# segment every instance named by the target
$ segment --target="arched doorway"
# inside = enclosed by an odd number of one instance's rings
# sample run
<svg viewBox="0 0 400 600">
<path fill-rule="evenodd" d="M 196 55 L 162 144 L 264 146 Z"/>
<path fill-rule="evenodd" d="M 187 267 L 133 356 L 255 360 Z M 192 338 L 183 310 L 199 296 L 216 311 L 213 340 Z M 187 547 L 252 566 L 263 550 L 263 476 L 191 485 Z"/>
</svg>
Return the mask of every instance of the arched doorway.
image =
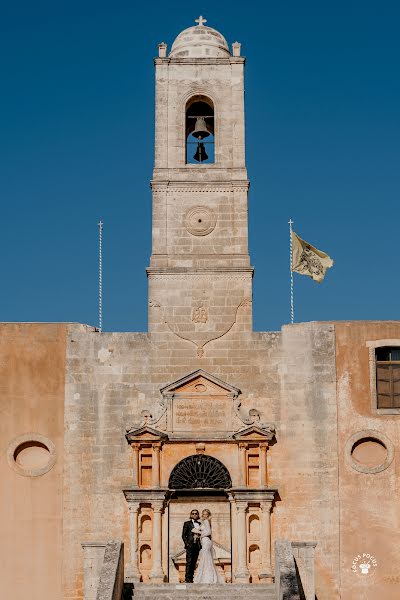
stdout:
<svg viewBox="0 0 400 600">
<path fill-rule="evenodd" d="M 207 507 L 212 513 L 212 531 L 215 553 L 215 562 L 221 582 L 230 582 L 232 577 L 231 572 L 231 524 L 230 503 L 228 497 L 229 489 L 233 486 L 230 473 L 223 463 L 214 457 L 206 454 L 195 454 L 182 459 L 171 471 L 169 479 L 169 578 L 170 582 L 179 582 L 184 580 L 184 575 L 186 554 L 181 537 L 183 523 L 189 519 L 190 511 L 196 507 L 200 512 Z"/>
</svg>

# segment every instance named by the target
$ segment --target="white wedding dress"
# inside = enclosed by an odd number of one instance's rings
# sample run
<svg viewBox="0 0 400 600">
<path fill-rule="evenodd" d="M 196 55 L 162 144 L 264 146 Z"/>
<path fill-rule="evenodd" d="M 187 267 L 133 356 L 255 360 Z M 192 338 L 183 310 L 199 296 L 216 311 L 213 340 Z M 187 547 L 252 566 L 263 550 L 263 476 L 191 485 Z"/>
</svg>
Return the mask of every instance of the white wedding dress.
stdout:
<svg viewBox="0 0 400 600">
<path fill-rule="evenodd" d="M 214 564 L 213 553 L 213 545 L 211 537 L 211 527 L 208 520 L 203 520 L 200 529 L 201 549 L 199 555 L 199 560 L 197 570 L 194 579 L 194 583 L 203 584 L 218 584 L 218 575 Z"/>
</svg>

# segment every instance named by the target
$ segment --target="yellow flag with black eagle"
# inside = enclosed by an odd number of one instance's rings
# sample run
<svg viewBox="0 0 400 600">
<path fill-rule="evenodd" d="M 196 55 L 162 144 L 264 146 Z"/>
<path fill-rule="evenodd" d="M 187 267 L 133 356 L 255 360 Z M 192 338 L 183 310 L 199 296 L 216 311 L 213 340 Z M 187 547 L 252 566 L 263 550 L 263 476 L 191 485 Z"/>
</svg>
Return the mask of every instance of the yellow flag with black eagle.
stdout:
<svg viewBox="0 0 400 600">
<path fill-rule="evenodd" d="M 302 239 L 291 229 L 292 241 L 292 271 L 303 275 L 307 275 L 319 283 L 324 279 L 327 269 L 331 268 L 333 264 L 333 261 L 329 255 L 316 248 Z"/>
</svg>

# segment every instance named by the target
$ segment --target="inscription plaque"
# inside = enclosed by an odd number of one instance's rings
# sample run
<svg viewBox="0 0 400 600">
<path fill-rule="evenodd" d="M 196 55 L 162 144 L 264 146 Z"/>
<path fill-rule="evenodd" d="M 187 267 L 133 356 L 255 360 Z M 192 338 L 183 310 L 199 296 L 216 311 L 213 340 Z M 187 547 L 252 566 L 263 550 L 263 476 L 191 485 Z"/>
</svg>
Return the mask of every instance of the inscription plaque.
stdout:
<svg viewBox="0 0 400 600">
<path fill-rule="evenodd" d="M 218 397 L 198 398 L 194 399 L 188 398 L 174 398 L 173 405 L 173 430 L 178 432 L 194 432 L 195 430 L 206 431 L 231 431 L 231 408 L 229 399 Z"/>
</svg>

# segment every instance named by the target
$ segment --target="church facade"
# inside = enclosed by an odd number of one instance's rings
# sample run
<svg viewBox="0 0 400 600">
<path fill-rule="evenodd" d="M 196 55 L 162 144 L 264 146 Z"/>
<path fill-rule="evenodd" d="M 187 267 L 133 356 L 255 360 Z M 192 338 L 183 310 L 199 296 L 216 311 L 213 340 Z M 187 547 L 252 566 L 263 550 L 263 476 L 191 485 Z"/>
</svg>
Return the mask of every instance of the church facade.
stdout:
<svg viewBox="0 0 400 600">
<path fill-rule="evenodd" d="M 399 544 L 393 532 L 399 527 L 400 322 L 314 322 L 285 325 L 278 332 L 255 332 L 252 328 L 252 268 L 248 252 L 248 182 L 245 159 L 244 60 L 238 42 L 229 47 L 223 36 L 200 19 L 197 25 L 181 32 L 169 51 L 163 42 L 155 62 L 156 96 L 155 164 L 152 181 L 152 253 L 148 270 L 148 333 L 107 333 L 83 324 L 2 324 L 0 328 L 3 450 L 2 456 L 4 573 L 1 578 L 9 595 L 22 600 L 28 588 L 31 600 L 96 600 L 105 543 L 110 539 L 124 541 L 124 579 L 137 587 L 184 582 L 185 555 L 180 531 L 192 508 L 211 509 L 216 565 L 221 583 L 274 587 L 276 567 L 275 541 L 289 539 L 307 600 L 397 599 L 400 576 L 396 569 Z"/>
</svg>

